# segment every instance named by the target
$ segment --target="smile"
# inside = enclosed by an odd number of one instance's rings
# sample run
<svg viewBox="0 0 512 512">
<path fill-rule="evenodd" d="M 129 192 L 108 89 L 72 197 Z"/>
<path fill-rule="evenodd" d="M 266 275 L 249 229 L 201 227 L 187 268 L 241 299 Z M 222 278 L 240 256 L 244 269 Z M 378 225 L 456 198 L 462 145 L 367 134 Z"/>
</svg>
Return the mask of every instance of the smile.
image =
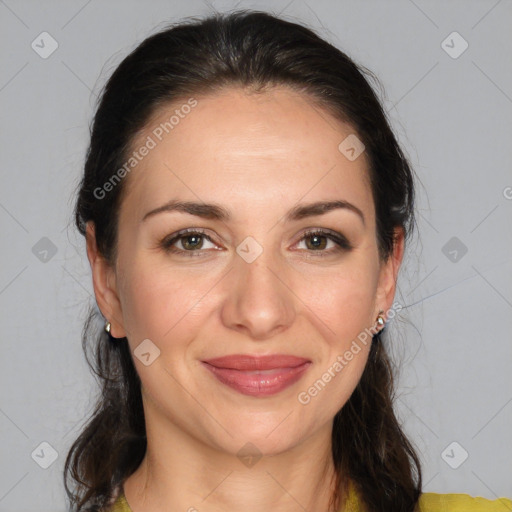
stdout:
<svg viewBox="0 0 512 512">
<path fill-rule="evenodd" d="M 211 372 L 218 381 L 242 394 L 257 397 L 271 396 L 280 392 L 297 382 L 304 374 L 313 362 L 292 356 L 267 356 L 263 358 L 257 358 L 250 356 L 228 356 L 207 361 L 202 361 L 203 366 Z"/>
</svg>

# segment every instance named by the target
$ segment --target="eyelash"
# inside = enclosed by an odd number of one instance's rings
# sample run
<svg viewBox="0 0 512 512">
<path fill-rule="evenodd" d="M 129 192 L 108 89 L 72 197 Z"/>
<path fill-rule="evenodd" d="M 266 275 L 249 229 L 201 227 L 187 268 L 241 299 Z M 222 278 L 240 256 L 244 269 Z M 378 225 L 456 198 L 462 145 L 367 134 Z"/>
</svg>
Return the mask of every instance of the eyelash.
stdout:
<svg viewBox="0 0 512 512">
<path fill-rule="evenodd" d="M 307 250 L 308 252 L 317 253 L 312 257 L 325 257 L 338 252 L 349 251 L 353 248 L 349 241 L 342 235 L 329 230 L 319 229 L 305 231 L 298 243 L 307 238 L 316 236 L 325 237 L 334 242 L 337 247 L 329 250 Z M 168 237 L 164 238 L 160 243 L 160 247 L 169 253 L 187 254 L 190 257 L 198 257 L 203 250 L 193 250 L 187 251 L 173 247 L 174 243 L 188 236 L 195 235 L 199 235 L 212 243 L 216 243 L 204 231 L 198 228 L 188 228 Z"/>
</svg>

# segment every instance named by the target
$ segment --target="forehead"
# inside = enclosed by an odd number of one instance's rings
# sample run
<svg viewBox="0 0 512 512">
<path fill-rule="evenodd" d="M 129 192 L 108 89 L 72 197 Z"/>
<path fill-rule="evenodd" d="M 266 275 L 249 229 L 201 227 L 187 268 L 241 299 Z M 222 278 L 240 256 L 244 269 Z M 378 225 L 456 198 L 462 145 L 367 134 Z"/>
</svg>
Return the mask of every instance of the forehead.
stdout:
<svg viewBox="0 0 512 512">
<path fill-rule="evenodd" d="M 343 198 L 355 202 L 372 217 L 373 207 L 365 153 L 351 162 L 338 148 L 340 143 L 355 132 L 350 125 L 341 122 L 316 105 L 309 97 L 284 87 L 277 87 L 262 93 L 251 93 L 238 88 L 227 89 L 211 95 L 187 97 L 158 109 L 133 142 L 132 152 L 145 145 L 151 147 L 127 176 L 127 189 L 122 209 L 139 216 L 144 210 L 174 198 L 221 202 L 246 210 L 250 207 L 277 208 L 285 202 L 296 203 L 302 198 L 307 201 Z"/>
</svg>

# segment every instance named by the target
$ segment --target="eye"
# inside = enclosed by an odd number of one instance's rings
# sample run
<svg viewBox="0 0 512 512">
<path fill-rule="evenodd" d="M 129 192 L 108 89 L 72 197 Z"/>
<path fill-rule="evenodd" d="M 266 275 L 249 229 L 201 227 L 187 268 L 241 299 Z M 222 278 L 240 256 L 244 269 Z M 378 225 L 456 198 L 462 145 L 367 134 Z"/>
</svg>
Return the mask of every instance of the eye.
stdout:
<svg viewBox="0 0 512 512">
<path fill-rule="evenodd" d="M 160 246 L 167 252 L 189 256 L 200 256 L 207 249 L 215 249 L 216 245 L 208 235 L 203 230 L 196 228 L 189 228 L 165 238 L 160 242 Z M 334 231 L 321 229 L 316 229 L 305 232 L 297 245 L 305 243 L 305 250 L 320 257 L 327 256 L 339 252 L 351 250 L 352 246 L 343 235 Z M 211 243 L 210 247 L 204 246 Z"/>
<path fill-rule="evenodd" d="M 188 256 L 194 256 L 193 252 L 198 253 L 203 249 L 210 249 L 215 247 L 215 245 L 212 241 L 212 239 L 201 230 L 196 228 L 191 228 L 181 231 L 164 239 L 160 245 L 166 251 L 172 253 L 189 253 Z M 205 243 L 212 244 L 213 247 L 205 247 Z"/>
<path fill-rule="evenodd" d="M 299 245 L 304 242 L 307 251 L 320 253 L 314 256 L 326 256 L 333 253 L 352 249 L 351 245 L 345 237 L 339 233 L 329 230 L 318 229 L 316 230 L 307 231 L 299 242 Z M 329 248 L 329 242 L 331 243 Z"/>
</svg>

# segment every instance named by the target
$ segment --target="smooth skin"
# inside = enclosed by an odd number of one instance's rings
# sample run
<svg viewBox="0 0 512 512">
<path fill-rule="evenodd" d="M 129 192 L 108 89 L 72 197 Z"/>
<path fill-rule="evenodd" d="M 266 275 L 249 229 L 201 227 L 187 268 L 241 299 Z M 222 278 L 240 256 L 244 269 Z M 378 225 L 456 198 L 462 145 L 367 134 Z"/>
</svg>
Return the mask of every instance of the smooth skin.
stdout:
<svg viewBox="0 0 512 512">
<path fill-rule="evenodd" d="M 282 85 L 258 95 L 235 87 L 197 98 L 198 105 L 173 128 L 126 178 L 128 189 L 120 208 L 117 261 L 111 267 L 96 249 L 93 224 L 87 224 L 87 251 L 92 270 L 95 297 L 116 338 L 127 337 L 132 353 L 142 341 L 149 338 L 161 353 L 148 367 L 133 357 L 141 379 L 148 447 L 142 464 L 123 486 L 133 512 L 159 512 L 195 509 L 210 512 L 327 510 L 333 472 L 331 441 L 333 418 L 354 391 L 367 361 L 371 341 L 305 406 L 296 397 L 315 383 L 364 330 L 374 327 L 379 310 L 389 311 L 393 302 L 397 276 L 403 253 L 403 232 L 398 230 L 394 252 L 385 263 L 378 256 L 374 208 L 365 153 L 352 162 L 338 150 L 338 144 L 355 131 L 318 107 L 309 98 Z M 313 363 L 298 382 L 278 394 L 262 398 L 243 395 L 219 382 L 200 361 L 230 354 L 290 354 L 310 359 Z M 144 215 L 172 200 L 214 203 L 229 211 L 230 219 L 205 218 L 180 211 L 165 211 L 143 219 Z M 290 221 L 285 216 L 294 207 L 321 201 L 345 200 L 363 213 L 364 220 L 349 207 Z M 177 103 L 159 109 L 133 143 L 135 149 L 181 105 Z M 250 264 L 235 249 L 248 237 L 252 237 L 264 251 Z M 345 237 L 352 248 L 340 247 L 328 237 L 303 236 L 306 229 L 329 230 Z M 263 457 L 255 464 L 248 467 L 236 453 L 250 442 Z M 211 239 L 189 233 L 166 250 L 161 242 L 187 227 L 203 230 Z"/>
</svg>

